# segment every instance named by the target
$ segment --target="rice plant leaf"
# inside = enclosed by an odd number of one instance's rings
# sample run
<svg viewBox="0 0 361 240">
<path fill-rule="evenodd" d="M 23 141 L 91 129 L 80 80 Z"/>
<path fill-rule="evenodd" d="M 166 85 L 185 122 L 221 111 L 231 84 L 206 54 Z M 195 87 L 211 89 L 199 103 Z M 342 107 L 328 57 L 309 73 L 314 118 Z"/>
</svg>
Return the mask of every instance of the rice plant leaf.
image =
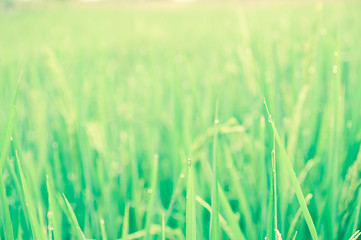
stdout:
<svg viewBox="0 0 361 240">
<path fill-rule="evenodd" d="M 150 231 L 150 227 L 152 222 L 153 216 L 153 208 L 155 197 L 156 188 L 158 175 L 158 156 L 156 153 L 154 156 L 154 163 L 151 178 L 151 187 L 148 192 L 150 193 L 150 198 L 148 203 L 146 221 L 145 225 L 146 235 L 145 239 L 150 239 L 151 236 Z"/>
<path fill-rule="evenodd" d="M 220 236 L 219 225 L 219 212 L 218 191 L 218 181 L 217 156 L 216 158 L 217 152 L 218 128 L 218 122 L 219 124 L 218 115 L 218 102 L 217 100 L 216 106 L 214 127 L 213 144 L 213 179 L 211 187 L 212 192 L 211 190 L 212 197 L 211 195 L 212 210 L 211 214 L 210 235 L 210 239 L 213 240 L 218 240 Z"/>
<path fill-rule="evenodd" d="M 123 222 L 122 233 L 122 239 L 127 240 L 128 240 L 129 223 L 129 204 L 126 204 L 124 212 Z"/>
<path fill-rule="evenodd" d="M 291 240 L 291 237 L 293 233 L 294 235 L 294 239 L 298 231 L 295 231 L 297 223 L 299 222 L 299 218 L 300 218 L 302 212 L 301 208 L 299 208 L 296 213 L 294 217 L 291 222 L 286 239 L 287 240 Z M 308 194 L 305 199 L 306 199 L 306 202 L 308 205 L 312 197 L 312 194 Z"/>
<path fill-rule="evenodd" d="M 1 131 L 0 150 L 0 169 L 1 173 L 3 172 L 7 155 L 11 140 L 11 133 L 13 128 L 13 124 L 17 99 L 17 97 L 19 89 L 22 72 L 21 73 L 19 79 L 13 99 L 12 105 L 10 111 L 6 120 L 5 126 L 2 132 Z"/>
<path fill-rule="evenodd" d="M 71 221 L 71 225 L 76 229 L 76 234 L 77 232 L 78 239 L 86 240 L 85 236 L 80 227 L 75 214 L 70 204 L 64 194 L 62 194 L 67 208 L 67 210 L 70 215 L 71 219 L 68 219 Z"/>
<path fill-rule="evenodd" d="M 164 211 L 162 214 L 162 240 L 165 240 L 165 234 L 166 236 L 165 231 L 166 231 L 165 224 L 165 220 Z"/>
<path fill-rule="evenodd" d="M 24 195 L 26 207 L 27 208 L 23 210 L 28 212 L 29 219 L 33 234 L 34 239 L 35 239 L 39 240 L 44 239 L 36 213 L 33 203 L 31 194 L 26 180 L 23 173 L 20 163 L 19 157 L 17 152 L 16 150 L 16 155 L 19 172 L 22 185 L 22 188 Z"/>
<path fill-rule="evenodd" d="M 196 238 L 196 214 L 195 197 L 194 186 L 193 173 L 193 169 L 190 157 L 188 160 L 188 166 L 189 164 L 188 171 L 187 194 L 186 207 L 186 235 L 187 239 L 191 240 L 195 240 Z"/>
<path fill-rule="evenodd" d="M 288 173 L 291 180 L 291 183 L 293 187 L 300 205 L 303 214 L 307 224 L 313 240 L 318 240 L 318 237 L 315 225 L 314 224 L 308 209 L 306 201 L 296 175 L 293 169 L 292 165 L 285 148 L 282 142 L 275 125 L 274 120 L 273 120 L 269 111 L 265 99 L 264 102 L 267 111 L 268 117 L 268 121 L 271 123 L 274 134 L 281 153 L 284 156 L 280 158 L 283 162 L 282 162 L 286 167 Z"/>
<path fill-rule="evenodd" d="M 61 226 L 58 221 L 58 216 L 59 212 L 57 203 L 55 198 L 54 197 L 54 193 L 55 191 L 53 186 L 47 174 L 46 179 L 46 180 L 48 195 L 48 200 L 49 208 L 47 216 L 48 218 L 48 227 L 49 237 L 48 235 L 49 240 L 53 239 L 56 240 L 60 240 L 61 238 Z"/>
<path fill-rule="evenodd" d="M 180 229 L 173 229 L 169 227 L 166 227 L 165 230 L 166 233 L 170 240 L 171 239 L 175 239 L 184 240 L 185 238 Z M 128 237 L 129 240 L 136 239 L 140 239 L 146 236 L 147 234 L 145 229 L 129 234 Z M 150 227 L 148 235 L 155 235 L 159 234 L 163 231 L 161 225 L 152 224 Z M 125 240 L 122 238 L 118 239 L 121 240 Z"/>
<path fill-rule="evenodd" d="M 233 232 L 232 232 L 231 228 L 225 219 L 220 213 L 219 216 L 220 225 L 224 231 L 230 239 L 237 239 L 234 236 Z M 206 209 L 208 210 L 211 215 L 212 210 L 211 206 L 205 201 L 200 197 L 198 196 L 196 196 L 196 201 Z"/>
<path fill-rule="evenodd" d="M 5 234 L 5 238 L 8 239 L 14 239 L 13 232 L 12 224 L 10 216 L 8 201 L 7 200 L 5 186 L 2 177 L 3 177 L 1 172 L 0 175 L 0 201 L 2 213 L 4 220 Z"/>
<path fill-rule="evenodd" d="M 106 240 L 108 239 L 107 236 L 106 232 L 104 219 L 101 219 L 100 222 L 100 226 L 101 230 L 102 240 Z"/>
</svg>

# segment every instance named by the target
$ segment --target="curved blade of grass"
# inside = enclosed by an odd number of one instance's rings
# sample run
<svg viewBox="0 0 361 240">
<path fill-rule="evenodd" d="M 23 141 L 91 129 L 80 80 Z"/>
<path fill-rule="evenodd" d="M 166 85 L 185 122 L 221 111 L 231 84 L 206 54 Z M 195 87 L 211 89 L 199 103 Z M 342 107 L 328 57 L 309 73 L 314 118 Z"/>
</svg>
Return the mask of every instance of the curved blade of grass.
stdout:
<svg viewBox="0 0 361 240">
<path fill-rule="evenodd" d="M 274 226 L 274 217 L 273 219 L 274 207 L 273 201 L 274 195 L 274 190 L 273 183 L 274 185 L 273 171 L 271 171 L 270 184 L 269 194 L 269 198 L 267 210 L 267 240 L 273 240 L 274 234 L 274 230 L 273 232 Z"/>
<path fill-rule="evenodd" d="M 77 219 L 73 210 L 70 204 L 64 194 L 62 194 L 67 208 L 67 210 L 70 215 L 71 219 L 69 219 L 71 223 L 71 225 L 75 228 L 77 233 L 78 239 L 81 239 L 86 240 L 86 239 L 83 232 L 82 231 L 78 223 Z"/>
<path fill-rule="evenodd" d="M 154 156 L 154 163 L 151 178 L 150 198 L 148 204 L 147 210 L 149 211 L 147 213 L 145 227 L 146 235 L 145 239 L 150 239 L 151 234 L 150 232 L 150 228 L 152 221 L 153 215 L 153 211 L 154 197 L 156 188 L 158 173 L 158 156 L 156 153 Z"/>
<path fill-rule="evenodd" d="M 101 219 L 100 222 L 100 226 L 101 230 L 102 240 L 106 240 L 108 239 L 107 236 L 105 228 L 105 224 L 104 219 Z"/>
<path fill-rule="evenodd" d="M 16 150 L 16 155 L 19 172 L 23 191 L 26 205 L 26 209 L 27 210 L 23 209 L 28 212 L 29 219 L 33 234 L 34 239 L 40 239 L 38 240 L 44 239 L 36 213 L 32 200 L 32 197 L 29 190 L 27 183 L 23 174 L 18 155 L 17 151 Z"/>
<path fill-rule="evenodd" d="M 357 240 L 361 235 L 361 234 L 360 230 L 357 230 L 350 238 L 349 240 Z"/>
<path fill-rule="evenodd" d="M 5 234 L 5 238 L 8 239 L 14 239 L 13 232 L 13 230 L 10 215 L 8 202 L 6 196 L 6 192 L 4 183 L 2 177 L 2 173 L 0 173 L 0 200 L 2 211 L 2 213 L 4 220 Z"/>
<path fill-rule="evenodd" d="M 173 229 L 169 227 L 166 227 L 165 230 L 166 233 L 169 237 L 169 239 L 179 239 L 181 240 L 185 239 L 185 238 L 180 229 Z M 139 239 L 146 236 L 146 230 L 141 230 L 136 232 L 135 232 L 128 235 L 128 239 L 130 240 L 135 239 Z M 152 224 L 149 229 L 149 235 L 156 235 L 162 233 L 162 226 L 160 225 Z M 122 238 L 118 240 L 125 240 Z"/>
<path fill-rule="evenodd" d="M 229 226 L 228 225 L 228 224 L 224 217 L 220 214 L 219 213 L 219 217 L 220 225 L 223 229 L 225 233 L 229 236 L 230 239 L 235 239 Z M 208 210 L 211 215 L 212 210 L 211 206 L 205 201 L 200 197 L 198 196 L 196 196 L 196 201 L 206 209 Z"/>
<path fill-rule="evenodd" d="M 19 89 L 20 81 L 22 73 L 21 72 L 19 79 L 16 89 L 9 115 L 6 120 L 5 126 L 1 136 L 0 143 L 0 200 L 2 208 L 2 211 L 4 219 L 5 235 L 6 239 L 14 239 L 12 226 L 8 204 L 6 196 L 6 192 L 4 183 L 2 177 L 6 159 L 11 140 L 11 136 L 10 135 L 13 128 L 13 119 L 14 119 L 16 103 L 18 90 Z"/>
<path fill-rule="evenodd" d="M 22 188 L 20 180 L 19 180 L 17 175 L 14 169 L 15 166 L 12 166 L 9 161 L 6 162 L 7 166 L 7 169 L 10 176 L 15 185 L 15 188 L 17 192 L 19 195 L 21 205 L 22 209 L 26 209 L 26 203 Z M 24 211 L 24 215 L 26 219 L 29 219 L 27 211 Z"/>
<path fill-rule="evenodd" d="M 222 187 L 218 183 L 218 189 L 220 205 L 221 205 L 226 219 L 229 223 L 231 231 L 232 231 L 233 239 L 238 240 L 244 240 L 246 239 L 240 228 L 239 224 L 229 202 L 225 193 Z M 203 171 L 206 176 L 206 179 L 209 185 L 211 185 L 212 175 L 212 171 L 209 162 L 204 159 L 200 162 L 203 164 L 201 164 Z"/>
<path fill-rule="evenodd" d="M 273 196 L 274 204 L 274 228 L 276 232 L 276 240 L 279 238 L 277 234 L 278 229 L 278 225 L 277 208 L 277 177 L 276 164 L 276 160 L 275 141 L 275 137 L 274 135 L 273 141 L 272 160 L 272 170 L 273 184 L 274 198 Z"/>
<path fill-rule="evenodd" d="M 195 195 L 194 188 L 193 173 L 193 169 L 190 157 L 188 160 L 188 166 L 189 164 L 188 171 L 187 194 L 186 207 L 186 238 L 190 240 L 196 239 L 196 216 Z"/>
<path fill-rule="evenodd" d="M 266 101 L 264 99 L 264 103 L 267 111 L 268 117 L 268 121 L 271 123 L 274 134 L 281 153 L 283 155 L 282 162 L 286 167 L 288 173 L 290 177 L 292 185 L 294 189 L 301 208 L 303 214 L 307 224 L 313 240 L 318 240 L 318 237 L 316 229 L 308 209 L 307 206 L 305 198 L 303 194 L 296 175 L 293 169 L 292 165 L 285 148 L 281 140 L 277 130 L 274 122 L 268 109 Z"/>
<path fill-rule="evenodd" d="M 162 240 L 165 240 L 165 224 L 164 211 L 162 214 Z"/>
<path fill-rule="evenodd" d="M 255 227 L 252 220 L 252 215 L 251 213 L 249 204 L 247 200 L 246 195 L 237 175 L 237 171 L 232 159 L 232 155 L 231 151 L 227 145 L 223 146 L 226 163 L 229 167 L 228 168 L 232 181 L 231 188 L 235 193 L 238 199 L 238 200 L 240 207 L 241 213 L 243 214 L 245 222 L 246 230 L 247 235 L 252 239 L 256 239 L 256 236 Z"/>
<path fill-rule="evenodd" d="M 294 231 L 298 222 L 302 212 L 301 208 L 299 208 L 296 213 L 290 225 L 287 235 L 286 240 L 291 240 L 291 237 L 293 233 L 294 235 L 294 239 L 298 231 Z M 309 204 L 310 201 L 312 197 L 312 194 L 308 194 L 305 198 L 307 204 Z"/>
<path fill-rule="evenodd" d="M 122 233 L 122 239 L 127 240 L 128 240 L 129 223 L 129 204 L 126 204 L 124 212 L 123 222 Z"/>
<path fill-rule="evenodd" d="M 61 238 L 61 226 L 57 217 L 60 215 L 59 212 L 58 206 L 55 198 L 54 197 L 55 190 L 47 174 L 46 179 L 46 180 L 48 195 L 49 210 L 47 215 L 48 217 L 48 223 L 49 239 L 60 240 Z M 53 238 L 50 236 L 53 235 Z"/>
<path fill-rule="evenodd" d="M 13 127 L 13 121 L 15 113 L 16 104 L 17 100 L 17 96 L 20 84 L 21 76 L 22 76 L 22 72 L 21 72 L 14 96 L 13 98 L 13 102 L 5 124 L 4 130 L 2 131 L 0 143 L 0 170 L 2 174 L 5 164 L 6 158 L 10 144 L 11 140 L 11 135 L 10 137 Z"/>
<path fill-rule="evenodd" d="M 217 160 L 216 156 L 217 152 L 218 127 L 219 120 L 217 119 L 218 115 L 218 100 L 216 104 L 215 119 L 214 126 L 215 126 L 213 138 L 213 167 L 212 165 L 213 170 L 212 193 L 211 200 L 212 210 L 211 214 L 210 235 L 210 239 L 213 240 L 218 240 L 220 236 L 219 225 L 219 213 L 218 192 L 218 181 L 217 164 Z"/>
</svg>

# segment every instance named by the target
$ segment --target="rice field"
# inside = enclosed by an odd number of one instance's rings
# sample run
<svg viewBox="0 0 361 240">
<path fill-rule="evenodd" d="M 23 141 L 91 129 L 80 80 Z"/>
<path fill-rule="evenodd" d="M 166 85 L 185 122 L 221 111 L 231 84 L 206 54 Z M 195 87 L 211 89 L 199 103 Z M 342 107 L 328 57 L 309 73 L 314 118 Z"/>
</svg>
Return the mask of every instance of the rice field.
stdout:
<svg viewBox="0 0 361 240">
<path fill-rule="evenodd" d="M 0 239 L 103 239 L 188 240 L 203 239 L 266 240 L 321 239 L 353 240 L 359 238 L 361 226 L 361 47 L 361 3 L 356 1 L 292 2 L 226 2 L 168 3 L 164 2 L 142 3 L 81 3 L 65 2 L 16 2 L 0 9 Z"/>
</svg>

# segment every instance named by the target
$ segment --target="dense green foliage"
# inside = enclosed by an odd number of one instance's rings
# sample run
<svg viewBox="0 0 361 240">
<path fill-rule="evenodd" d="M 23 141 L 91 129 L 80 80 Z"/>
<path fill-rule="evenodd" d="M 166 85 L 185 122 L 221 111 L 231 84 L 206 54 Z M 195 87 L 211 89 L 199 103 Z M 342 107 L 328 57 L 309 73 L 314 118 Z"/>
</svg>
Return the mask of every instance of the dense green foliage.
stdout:
<svg viewBox="0 0 361 240">
<path fill-rule="evenodd" d="M 20 5 L 0 12 L 0 167 L 0 239 L 171 239 L 281 239 L 349 239 L 361 226 L 361 127 L 361 20 L 361 3 L 345 3 L 305 4 L 193 4 L 117 5 L 113 3 L 90 5 L 82 4 Z M 24 72 L 16 92 L 20 72 Z"/>
</svg>

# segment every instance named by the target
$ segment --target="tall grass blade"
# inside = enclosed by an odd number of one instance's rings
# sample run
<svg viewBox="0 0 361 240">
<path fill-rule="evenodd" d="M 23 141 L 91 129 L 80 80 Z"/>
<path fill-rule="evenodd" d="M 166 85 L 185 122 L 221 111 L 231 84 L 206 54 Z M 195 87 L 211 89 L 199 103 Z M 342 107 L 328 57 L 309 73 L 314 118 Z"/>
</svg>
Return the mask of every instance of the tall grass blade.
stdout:
<svg viewBox="0 0 361 240">
<path fill-rule="evenodd" d="M 165 222 L 164 211 L 162 214 L 162 240 L 165 240 Z"/>
<path fill-rule="evenodd" d="M 150 198 L 148 203 L 147 210 L 146 220 L 145 227 L 146 235 L 145 239 L 149 240 L 151 236 L 150 229 L 153 218 L 153 207 L 155 199 L 156 189 L 158 174 L 158 156 L 156 153 L 154 156 L 154 163 L 152 171 L 151 180 L 151 187 L 148 191 L 149 195 L 150 193 Z"/>
<path fill-rule="evenodd" d="M 6 191 L 5 186 L 3 180 L 3 176 L 1 172 L 0 175 L 0 200 L 2 213 L 4 220 L 5 234 L 5 238 L 8 239 L 14 239 L 13 233 L 13 229 L 11 220 L 10 216 L 9 207 L 6 195 Z"/>
<path fill-rule="evenodd" d="M 224 231 L 230 239 L 236 239 L 233 234 L 231 229 L 224 217 L 220 214 L 219 213 L 219 217 L 220 225 Z M 210 205 L 200 197 L 198 196 L 196 196 L 196 201 L 206 209 L 207 209 L 210 214 L 212 213 L 212 209 Z"/>
<path fill-rule="evenodd" d="M 122 231 L 122 239 L 127 240 L 128 240 L 129 224 L 129 204 L 126 204 L 124 212 L 123 222 Z"/>
<path fill-rule="evenodd" d="M 288 173 L 290 177 L 292 185 L 294 189 L 305 219 L 307 224 L 313 240 L 318 240 L 318 237 L 316 229 L 308 209 L 307 206 L 305 198 L 302 192 L 302 190 L 298 182 L 298 180 L 294 171 L 290 160 L 288 156 L 285 148 L 281 140 L 275 125 L 274 121 L 271 116 L 268 109 L 266 101 L 264 99 L 264 103 L 267 111 L 268 117 L 268 121 L 271 123 L 274 134 L 282 155 L 283 155 L 282 162 L 286 167 Z"/>
<path fill-rule="evenodd" d="M 71 219 L 69 219 L 72 226 L 76 231 L 78 240 L 79 239 L 86 240 L 85 236 L 80 227 L 74 212 L 70 204 L 64 194 L 62 194 L 67 208 L 66 208 L 68 212 L 69 215 L 66 216 L 69 216 L 70 214 Z"/>
<path fill-rule="evenodd" d="M 54 197 L 54 193 L 55 191 L 52 184 L 50 182 L 48 175 L 46 177 L 46 182 L 48 194 L 48 201 L 49 209 L 47 214 L 48 220 L 48 236 L 49 240 L 60 240 L 61 238 L 61 225 L 59 224 L 58 217 L 60 215 L 60 211 L 58 210 L 58 206 L 55 198 Z"/>
<path fill-rule="evenodd" d="M 19 89 L 22 73 L 23 72 L 21 72 L 14 96 L 13 99 L 12 105 L 10 111 L 6 120 L 5 126 L 2 132 L 1 131 L 0 150 L 0 169 L 1 173 L 3 172 L 5 164 L 6 158 L 10 144 L 11 140 L 11 133 L 13 128 L 13 124 L 17 99 L 17 96 Z"/>
<path fill-rule="evenodd" d="M 19 172 L 22 185 L 22 188 L 24 195 L 26 207 L 27 208 L 23 210 L 28 212 L 29 219 L 33 234 L 34 239 L 38 240 L 44 239 L 36 213 L 33 203 L 32 199 L 33 199 L 29 190 L 28 185 L 23 173 L 20 163 L 19 157 L 17 151 L 16 152 L 16 156 Z"/>
<path fill-rule="evenodd" d="M 186 235 L 187 239 L 191 240 L 195 240 L 196 238 L 196 216 L 195 195 L 194 184 L 193 173 L 193 169 L 192 165 L 191 160 L 192 159 L 188 158 L 188 166 L 189 164 L 188 171 L 187 194 L 186 205 Z"/>
<path fill-rule="evenodd" d="M 294 235 L 294 239 L 298 231 L 295 231 L 297 225 L 299 221 L 300 217 L 302 213 L 302 209 L 300 208 L 299 208 L 296 213 L 294 217 L 291 222 L 287 235 L 286 240 L 291 240 L 292 235 Z M 312 194 L 308 194 L 305 198 L 307 204 L 309 204 L 310 201 L 312 197 Z"/>
<path fill-rule="evenodd" d="M 100 220 L 100 224 L 101 232 L 102 240 L 106 240 L 108 239 L 107 236 L 106 232 L 104 219 L 102 219 Z"/>
<path fill-rule="evenodd" d="M 217 100 L 216 106 L 214 127 L 213 144 L 213 164 L 212 168 L 213 168 L 212 194 L 211 198 L 212 202 L 211 222 L 210 227 L 210 239 L 213 240 L 218 240 L 220 236 L 219 225 L 219 212 L 218 191 L 218 175 L 217 170 L 218 172 L 217 165 L 217 151 L 218 129 L 218 122 L 219 124 L 218 115 L 218 102 Z"/>
</svg>

